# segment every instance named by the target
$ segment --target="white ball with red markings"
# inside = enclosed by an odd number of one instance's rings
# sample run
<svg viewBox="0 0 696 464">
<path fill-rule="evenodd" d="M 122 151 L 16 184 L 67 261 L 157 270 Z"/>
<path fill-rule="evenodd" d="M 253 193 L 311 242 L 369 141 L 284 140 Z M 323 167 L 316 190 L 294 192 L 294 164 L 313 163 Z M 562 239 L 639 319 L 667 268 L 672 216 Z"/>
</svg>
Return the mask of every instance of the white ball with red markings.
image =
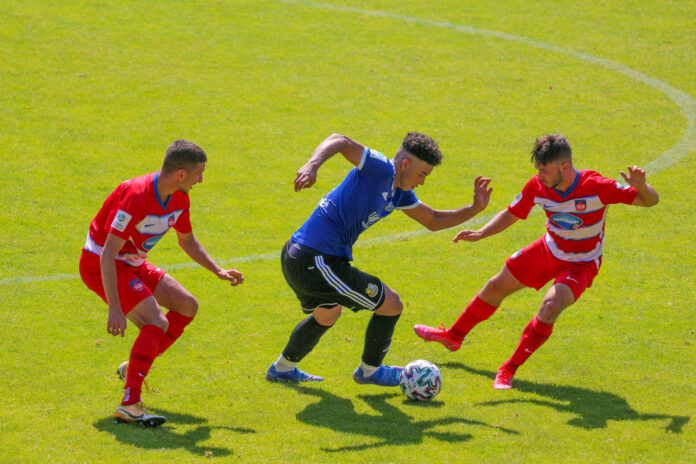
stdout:
<svg viewBox="0 0 696 464">
<path fill-rule="evenodd" d="M 411 362 L 405 366 L 403 372 L 401 373 L 399 385 L 403 393 L 410 399 L 416 401 L 430 401 L 438 394 L 442 386 L 442 376 L 438 368 L 434 363 L 424 360 L 417 360 Z"/>
</svg>

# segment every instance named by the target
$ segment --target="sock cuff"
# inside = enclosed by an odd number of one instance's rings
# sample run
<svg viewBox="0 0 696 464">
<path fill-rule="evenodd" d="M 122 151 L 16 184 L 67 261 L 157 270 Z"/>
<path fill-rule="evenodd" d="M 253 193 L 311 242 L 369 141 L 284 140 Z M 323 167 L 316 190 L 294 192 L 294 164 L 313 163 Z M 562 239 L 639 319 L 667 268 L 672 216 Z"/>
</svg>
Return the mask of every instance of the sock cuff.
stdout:
<svg viewBox="0 0 696 464">
<path fill-rule="evenodd" d="M 547 337 L 551 335 L 553 330 L 553 324 L 549 324 L 542 322 L 536 315 L 530 322 L 531 327 L 538 335 L 542 336 Z"/>
<path fill-rule="evenodd" d="M 150 324 L 145 324 L 140 330 L 141 335 L 142 333 L 149 334 L 149 335 L 158 339 L 162 337 L 165 333 L 163 329 L 158 326 Z"/>
<path fill-rule="evenodd" d="M 477 294 L 472 301 L 469 306 L 469 310 L 481 321 L 488 319 L 497 309 L 497 306 L 493 306 L 483 301 Z"/>
</svg>

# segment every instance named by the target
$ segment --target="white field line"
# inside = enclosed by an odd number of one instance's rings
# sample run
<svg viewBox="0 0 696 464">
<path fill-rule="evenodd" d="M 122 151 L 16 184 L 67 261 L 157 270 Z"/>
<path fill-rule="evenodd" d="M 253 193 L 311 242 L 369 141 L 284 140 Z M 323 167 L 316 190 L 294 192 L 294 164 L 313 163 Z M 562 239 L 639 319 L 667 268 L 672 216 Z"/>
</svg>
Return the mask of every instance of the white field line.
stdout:
<svg viewBox="0 0 696 464">
<path fill-rule="evenodd" d="M 674 165 L 696 147 L 696 99 L 660 80 L 613 61 L 543 42 L 536 41 L 525 37 L 501 32 L 486 30 L 444 22 L 380 11 L 374 11 L 299 0 L 278 0 L 284 3 L 392 19 L 421 24 L 425 26 L 444 28 L 470 34 L 487 36 L 523 44 L 572 57 L 622 74 L 635 81 L 643 83 L 664 93 L 683 110 L 687 121 L 686 129 L 681 139 L 673 146 L 645 166 L 649 174 L 655 174 Z M 54 275 L 17 277 L 0 280 L 0 286 L 38 282 L 69 280 L 79 278 L 79 274 L 58 274 Z M 412 238 L 432 233 L 424 228 L 412 231 L 376 237 L 356 242 L 356 248 L 402 239 Z M 218 262 L 223 266 L 252 261 L 278 259 L 279 252 L 224 259 Z M 164 270 L 186 269 L 198 266 L 195 262 L 187 262 L 161 266 Z M 494 216 L 489 215 L 472 219 L 466 225 L 476 225 L 487 221 Z"/>
</svg>

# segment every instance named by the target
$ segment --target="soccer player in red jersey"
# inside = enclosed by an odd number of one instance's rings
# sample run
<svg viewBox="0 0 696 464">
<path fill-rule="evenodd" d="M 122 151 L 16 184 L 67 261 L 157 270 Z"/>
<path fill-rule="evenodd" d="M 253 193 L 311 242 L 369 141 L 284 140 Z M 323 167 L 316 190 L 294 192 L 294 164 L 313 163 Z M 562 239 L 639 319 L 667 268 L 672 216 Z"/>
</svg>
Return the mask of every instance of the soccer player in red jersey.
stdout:
<svg viewBox="0 0 696 464">
<path fill-rule="evenodd" d="M 525 186 L 521 193 L 507 208 L 496 215 L 478 231 L 462 230 L 453 240 L 474 242 L 501 232 L 520 219 L 526 219 L 534 205 L 538 204 L 546 213 L 547 235 L 509 257 L 500 272 L 492 278 L 468 305 L 450 329 L 415 325 L 414 329 L 417 335 L 427 341 L 437 341 L 451 351 L 458 350 L 463 340 L 472 328 L 492 315 L 507 296 L 524 287 L 532 287 L 538 290 L 553 278 L 554 282 L 544 297 L 538 312 L 524 330 L 519 345 L 511 357 L 499 368 L 493 386 L 497 389 L 510 389 L 511 381 L 517 370 L 551 335 L 554 323 L 563 310 L 574 303 L 591 284 L 601 265 L 605 221 L 608 205 L 619 203 L 650 207 L 658 203 L 659 197 L 654 188 L 646 182 L 645 170 L 635 166 L 620 172 L 628 187 L 590 170 L 578 170 L 573 166 L 571 149 L 567 139 L 561 135 L 546 135 L 537 140 L 532 152 L 532 159 L 538 172 Z"/>
<path fill-rule="evenodd" d="M 144 409 L 141 399 L 142 384 L 156 356 L 162 354 L 178 339 L 197 313 L 198 303 L 191 293 L 170 275 L 146 261 L 147 253 L 172 226 L 176 230 L 180 247 L 195 261 L 222 279 L 228 281 L 234 286 L 243 283 L 243 275 L 235 269 L 226 270 L 219 267 L 193 234 L 189 212 L 189 192 L 195 184 L 202 182 L 207 157 L 204 151 L 194 143 L 184 140 L 177 140 L 168 147 L 160 170 L 124 182 L 109 195 L 91 224 L 80 260 L 80 274 L 87 287 L 99 295 L 108 305 L 107 332 L 115 336 L 124 336 L 128 318 L 140 331 L 131 350 L 129 360 L 118 368 L 119 374 L 125 381 L 125 394 L 114 415 L 116 422 L 135 422 L 145 426 L 158 426 L 166 420 L 163 416 L 150 414 Z M 161 307 L 169 309 L 165 315 Z"/>
</svg>

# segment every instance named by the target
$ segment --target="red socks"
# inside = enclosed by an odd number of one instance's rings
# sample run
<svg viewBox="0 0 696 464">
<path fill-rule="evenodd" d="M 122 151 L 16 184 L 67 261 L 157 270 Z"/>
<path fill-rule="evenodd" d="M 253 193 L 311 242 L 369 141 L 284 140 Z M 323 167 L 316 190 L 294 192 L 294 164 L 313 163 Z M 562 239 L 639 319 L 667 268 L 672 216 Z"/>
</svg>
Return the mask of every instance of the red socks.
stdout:
<svg viewBox="0 0 696 464">
<path fill-rule="evenodd" d="M 161 328 L 154 325 L 144 325 L 134 343 L 130 355 L 124 397 L 121 405 L 131 405 L 139 402 L 141 392 L 142 384 L 157 354 L 164 332 Z"/>
<path fill-rule="evenodd" d="M 513 374 L 514 374 L 519 366 L 523 364 L 540 346 L 544 344 L 551 334 L 553 329 L 553 324 L 548 324 L 541 321 L 535 316 L 526 327 L 523 332 L 519 345 L 509 360 L 501 366 Z"/>
<path fill-rule="evenodd" d="M 167 331 L 162 338 L 159 347 L 158 354 L 161 355 L 183 334 L 185 328 L 193 319 L 193 317 L 184 316 L 174 311 L 170 311 L 165 315 L 169 322 L 169 326 Z"/>
<path fill-rule="evenodd" d="M 478 294 L 468 305 L 450 329 L 448 329 L 448 333 L 454 338 L 459 340 L 463 340 L 470 330 L 479 323 L 487 319 L 496 311 L 497 307 L 492 306 L 480 299 Z"/>
</svg>

